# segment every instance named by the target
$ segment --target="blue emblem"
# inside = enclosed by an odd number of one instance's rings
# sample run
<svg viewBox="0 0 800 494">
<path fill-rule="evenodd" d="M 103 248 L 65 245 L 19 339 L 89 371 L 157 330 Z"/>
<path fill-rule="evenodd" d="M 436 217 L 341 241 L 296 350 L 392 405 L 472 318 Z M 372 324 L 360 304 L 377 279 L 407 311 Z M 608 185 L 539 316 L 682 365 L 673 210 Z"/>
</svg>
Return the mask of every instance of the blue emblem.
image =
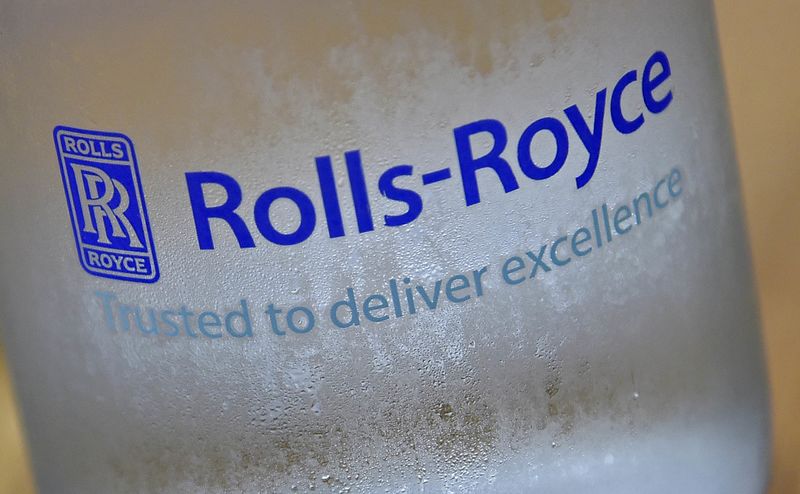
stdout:
<svg viewBox="0 0 800 494">
<path fill-rule="evenodd" d="M 138 282 L 153 283 L 159 279 L 159 270 L 136 158 L 132 141 L 123 134 L 57 126 L 54 130 L 54 138 L 80 263 L 89 274 L 108 278 Z"/>
</svg>

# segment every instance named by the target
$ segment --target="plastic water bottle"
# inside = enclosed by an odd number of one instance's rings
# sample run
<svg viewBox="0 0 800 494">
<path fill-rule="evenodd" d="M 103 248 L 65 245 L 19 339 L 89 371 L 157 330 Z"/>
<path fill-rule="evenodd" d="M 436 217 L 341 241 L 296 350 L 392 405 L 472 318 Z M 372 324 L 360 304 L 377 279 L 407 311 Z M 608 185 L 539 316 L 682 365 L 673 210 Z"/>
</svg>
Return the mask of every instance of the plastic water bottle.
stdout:
<svg viewBox="0 0 800 494">
<path fill-rule="evenodd" d="M 757 312 L 710 2 L 582 2 L 543 0 L 536 2 L 227 3 L 9 2 L 0 10 L 0 312 L 38 485 L 42 492 L 376 492 L 757 493 L 765 486 L 768 455 L 767 401 Z"/>
</svg>

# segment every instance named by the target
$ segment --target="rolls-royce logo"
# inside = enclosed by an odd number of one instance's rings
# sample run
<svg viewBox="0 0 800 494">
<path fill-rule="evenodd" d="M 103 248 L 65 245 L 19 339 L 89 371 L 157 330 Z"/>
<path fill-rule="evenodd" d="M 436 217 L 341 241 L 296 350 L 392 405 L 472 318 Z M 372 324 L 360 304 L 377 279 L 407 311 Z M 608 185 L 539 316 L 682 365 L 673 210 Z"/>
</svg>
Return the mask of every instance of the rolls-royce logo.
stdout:
<svg viewBox="0 0 800 494">
<path fill-rule="evenodd" d="M 132 142 L 124 134 L 79 129 L 59 126 L 54 129 L 54 138 L 79 258 L 84 269 L 93 275 L 122 280 L 151 283 L 158 279 L 159 271 L 136 158 Z"/>
</svg>

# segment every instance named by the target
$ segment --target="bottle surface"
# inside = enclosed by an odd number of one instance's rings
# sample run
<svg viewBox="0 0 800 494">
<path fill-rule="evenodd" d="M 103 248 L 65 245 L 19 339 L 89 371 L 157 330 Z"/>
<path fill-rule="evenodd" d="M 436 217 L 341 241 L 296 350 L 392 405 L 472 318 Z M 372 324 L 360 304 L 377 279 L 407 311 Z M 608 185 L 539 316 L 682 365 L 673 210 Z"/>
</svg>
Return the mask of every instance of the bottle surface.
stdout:
<svg viewBox="0 0 800 494">
<path fill-rule="evenodd" d="M 0 208 L 0 323 L 21 406 L 38 486 L 44 492 L 464 492 L 757 493 L 765 487 L 769 446 L 768 407 L 757 311 L 710 2 L 597 2 L 543 1 L 501 2 L 192 5 L 8 4 L 0 10 Z"/>
</svg>

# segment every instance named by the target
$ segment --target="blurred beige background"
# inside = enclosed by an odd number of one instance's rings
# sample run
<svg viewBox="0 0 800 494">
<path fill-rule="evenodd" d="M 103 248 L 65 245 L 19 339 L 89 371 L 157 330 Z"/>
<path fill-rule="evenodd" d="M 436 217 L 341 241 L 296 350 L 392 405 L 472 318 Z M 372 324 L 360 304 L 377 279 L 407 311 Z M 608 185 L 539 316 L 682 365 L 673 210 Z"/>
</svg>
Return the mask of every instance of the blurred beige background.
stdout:
<svg viewBox="0 0 800 494">
<path fill-rule="evenodd" d="M 794 0 L 717 0 L 720 36 L 742 179 L 749 230 L 759 288 L 763 328 L 772 390 L 773 414 L 773 473 L 771 494 L 800 494 L 800 331 L 800 260 L 797 249 L 800 244 L 800 166 L 800 94 L 797 89 L 800 78 L 800 1 Z"/>
<path fill-rule="evenodd" d="M 800 258 L 797 250 L 800 245 L 800 101 L 800 28 L 800 0 L 716 0 L 719 32 L 741 173 L 749 233 L 759 287 L 762 321 L 772 392 L 773 416 L 773 461 L 771 494 L 800 494 L 800 330 Z"/>
<path fill-rule="evenodd" d="M 737 149 L 740 163 L 747 218 L 759 288 L 765 342 L 772 388 L 774 453 L 771 494 L 800 494 L 800 330 L 800 254 L 800 193 L 796 190 L 800 185 L 800 41 L 800 0 L 717 0 L 719 28 Z M 3 358 L 0 350 L 0 494 L 23 494 L 33 492 L 32 478 L 22 440 L 20 427 Z"/>
</svg>

